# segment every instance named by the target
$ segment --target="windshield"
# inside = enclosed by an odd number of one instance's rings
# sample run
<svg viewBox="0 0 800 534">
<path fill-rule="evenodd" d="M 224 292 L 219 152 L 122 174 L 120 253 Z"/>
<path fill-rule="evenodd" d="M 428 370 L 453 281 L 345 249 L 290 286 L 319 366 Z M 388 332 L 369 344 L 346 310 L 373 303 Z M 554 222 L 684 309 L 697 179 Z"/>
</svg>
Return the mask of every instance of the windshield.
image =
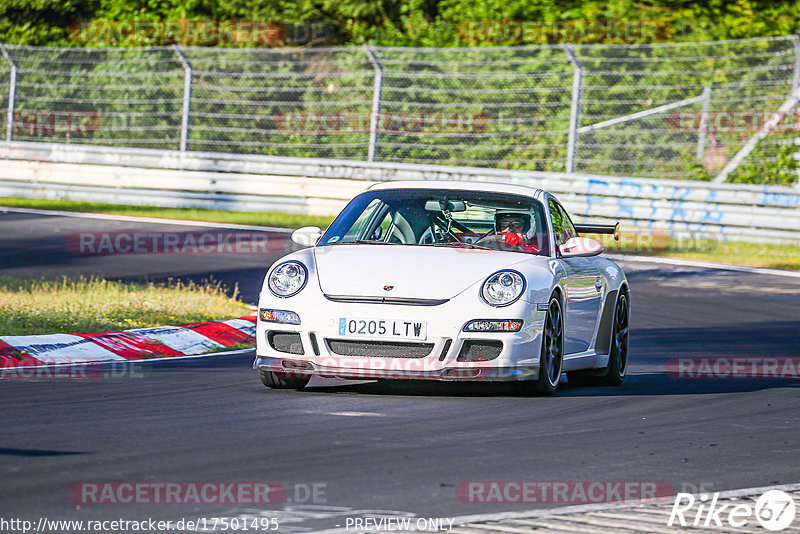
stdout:
<svg viewBox="0 0 800 534">
<path fill-rule="evenodd" d="M 395 189 L 364 192 L 354 199 L 335 220 L 321 239 L 319 246 L 357 244 L 462 247 L 466 248 L 500 250 L 543 255 L 548 255 L 549 245 L 543 207 L 538 201 L 524 196 L 476 191 Z"/>
</svg>

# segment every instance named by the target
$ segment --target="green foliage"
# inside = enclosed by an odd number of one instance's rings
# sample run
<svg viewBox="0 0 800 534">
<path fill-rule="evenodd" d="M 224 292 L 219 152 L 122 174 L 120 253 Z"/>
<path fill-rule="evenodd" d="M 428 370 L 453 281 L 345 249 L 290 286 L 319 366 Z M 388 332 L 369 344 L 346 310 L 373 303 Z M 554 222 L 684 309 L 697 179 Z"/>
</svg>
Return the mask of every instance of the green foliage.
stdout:
<svg viewBox="0 0 800 534">
<path fill-rule="evenodd" d="M 782 185 L 791 185 L 797 182 L 798 161 L 795 156 L 799 149 L 792 144 L 787 144 L 776 151 L 773 156 L 769 158 L 746 160 L 727 181 L 737 183 L 748 183 Z"/>
<path fill-rule="evenodd" d="M 83 21 L 169 21 L 190 20 L 243 21 L 275 21 L 286 25 L 307 24 L 323 24 L 330 29 L 324 40 L 331 44 L 358 44 L 368 42 L 381 45 L 426 46 L 448 46 L 514 44 L 537 44 L 506 33 L 508 22 L 538 21 L 583 23 L 626 21 L 653 21 L 657 23 L 657 35 L 643 35 L 638 42 L 664 41 L 691 41 L 784 35 L 800 30 L 800 0 L 752 0 L 693 2 L 682 0 L 655 0 L 645 3 L 634 0 L 620 0 L 602 3 L 595 0 L 552 1 L 545 0 L 404 0 L 397 2 L 386 0 L 273 0 L 266 2 L 246 0 L 62 0 L 5 0 L 0 6 L 0 41 L 15 44 L 76 45 L 69 37 L 70 25 Z M 545 41 L 568 39 L 573 42 L 637 42 L 634 36 L 619 38 L 612 34 L 593 37 L 579 31 L 543 37 Z"/>
<path fill-rule="evenodd" d="M 704 181 L 709 181 L 712 177 L 702 164 L 697 162 L 694 156 L 686 154 L 683 159 L 686 165 L 686 179 L 692 179 Z"/>
<path fill-rule="evenodd" d="M 480 47 L 480 53 L 467 50 L 380 50 L 379 55 L 387 67 L 381 112 L 390 117 L 455 117 L 488 121 L 474 136 L 440 127 L 417 131 L 407 125 L 380 134 L 378 160 L 554 171 L 564 171 L 572 69 L 560 47 L 496 49 L 497 45 L 541 44 L 567 41 L 581 43 L 689 42 L 792 34 L 800 29 L 800 0 L 712 0 L 701 3 L 684 0 L 617 1 L 567 0 L 269 0 L 3 0 L 0 4 L 0 43 L 86 47 L 82 50 L 14 51 L 20 69 L 17 116 L 57 110 L 83 116 L 87 126 L 56 135 L 24 130 L 13 132 L 16 140 L 175 149 L 179 143 L 184 73 L 172 50 L 138 47 L 168 44 L 219 44 L 186 51 L 195 69 L 189 150 L 364 160 L 367 155 L 369 119 L 371 108 L 373 71 L 360 48 L 322 50 L 309 46 L 291 51 L 264 51 L 269 46 L 370 44 L 399 47 Z M 791 42 L 763 41 L 686 47 L 582 48 L 579 54 L 586 67 L 581 126 L 696 96 L 707 86 L 713 86 L 711 112 L 772 111 L 784 101 L 793 61 Z M 576 170 L 588 173 L 710 180 L 754 132 L 722 131 L 706 143 L 706 159 L 695 162 L 697 133 L 666 129 L 667 116 L 659 115 L 580 135 Z M 271 24 L 266 41 L 240 40 L 199 42 L 176 32 L 118 42 L 119 33 L 96 31 L 114 22 L 217 23 L 258 22 Z M 796 180 L 790 148 L 774 148 L 791 140 L 796 131 L 772 135 L 731 179 L 742 182 L 791 183 Z M 344 118 L 345 128 L 320 128 L 320 114 Z M 615 23 L 641 22 L 633 31 L 620 34 Z M 7 86 L 7 71 L 0 70 L 0 96 Z M 94 33 L 79 33 L 94 20 Z M 683 73 L 674 80 L 669 72 Z"/>
</svg>

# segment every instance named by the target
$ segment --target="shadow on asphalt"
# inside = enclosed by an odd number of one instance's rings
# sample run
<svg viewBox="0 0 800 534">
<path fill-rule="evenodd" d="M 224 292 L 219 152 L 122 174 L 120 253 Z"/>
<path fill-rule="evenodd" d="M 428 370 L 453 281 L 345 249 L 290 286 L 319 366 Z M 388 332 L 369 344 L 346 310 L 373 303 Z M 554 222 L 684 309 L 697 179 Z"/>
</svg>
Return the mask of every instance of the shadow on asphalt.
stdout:
<svg viewBox="0 0 800 534">
<path fill-rule="evenodd" d="M 591 386 L 571 386 L 566 382 L 562 382 L 555 397 L 613 397 L 716 394 L 750 392 L 759 390 L 790 387 L 795 388 L 800 387 L 800 380 L 772 379 L 673 379 L 663 373 L 647 373 L 628 376 L 623 384 L 617 387 Z M 518 383 L 468 383 L 452 382 L 383 380 L 369 383 L 325 386 L 309 386 L 297 394 L 325 394 L 395 395 L 444 397 L 536 397 L 537 395 L 528 391 Z"/>
<path fill-rule="evenodd" d="M 0 456 L 36 457 L 54 456 L 73 455 L 86 454 L 85 452 L 67 451 L 44 450 L 32 449 L 2 448 L 0 448 Z"/>
</svg>

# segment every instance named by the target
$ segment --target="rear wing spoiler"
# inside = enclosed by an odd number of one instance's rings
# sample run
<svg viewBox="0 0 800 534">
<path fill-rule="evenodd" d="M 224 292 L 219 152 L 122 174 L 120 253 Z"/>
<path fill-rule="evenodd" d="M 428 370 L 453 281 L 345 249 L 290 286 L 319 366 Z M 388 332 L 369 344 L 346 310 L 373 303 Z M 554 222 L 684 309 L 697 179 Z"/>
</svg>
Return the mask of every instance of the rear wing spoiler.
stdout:
<svg viewBox="0 0 800 534">
<path fill-rule="evenodd" d="M 576 224 L 575 227 L 578 233 L 610 234 L 613 235 L 615 240 L 619 241 L 620 232 L 619 231 L 620 223 L 618 222 L 612 225 L 586 224 Z"/>
</svg>

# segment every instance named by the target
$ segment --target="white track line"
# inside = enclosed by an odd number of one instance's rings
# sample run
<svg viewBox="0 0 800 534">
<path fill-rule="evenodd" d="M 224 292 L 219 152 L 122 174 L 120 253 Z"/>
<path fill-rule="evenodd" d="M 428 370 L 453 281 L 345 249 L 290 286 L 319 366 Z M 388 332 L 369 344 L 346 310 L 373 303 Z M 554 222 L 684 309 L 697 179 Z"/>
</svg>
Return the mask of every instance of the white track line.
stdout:
<svg viewBox="0 0 800 534">
<path fill-rule="evenodd" d="M 162 363 L 170 361 L 193 359 L 197 359 L 218 356 L 230 356 L 256 352 L 254 347 L 249 349 L 240 349 L 229 351 L 223 351 L 198 355 L 154 358 L 135 360 L 126 360 L 131 363 Z"/>
<path fill-rule="evenodd" d="M 519 519 L 528 519 L 611 510 L 630 508 L 638 508 L 652 505 L 652 503 L 625 503 L 615 502 L 566 506 L 547 509 L 542 509 L 514 512 L 507 512 L 480 514 L 461 516 L 450 518 L 454 527 L 477 523 Z M 748 488 L 719 492 L 720 499 L 735 498 L 762 494 L 769 490 L 796 491 L 800 490 L 800 483 Z M 340 534 L 353 531 L 341 527 L 316 531 L 309 534 Z M 475 527 L 480 531 L 480 526 Z M 670 500 L 670 504 L 674 501 Z"/>
<path fill-rule="evenodd" d="M 549 509 L 517 512 L 505 512 L 490 514 L 480 514 L 458 517 L 454 518 L 454 525 L 486 521 L 495 521 L 507 519 L 521 519 L 555 515 L 559 515 L 609 510 L 624 508 L 633 508 L 652 505 L 652 503 L 618 503 L 603 503 L 567 506 Z M 769 490 L 795 491 L 800 490 L 800 483 L 747 488 L 719 492 L 719 497 L 723 499 L 762 494 Z"/>
<path fill-rule="evenodd" d="M 698 267 L 743 272 L 749 273 L 780 276 L 796 278 L 800 278 L 800 272 L 776 269 L 751 267 L 716 262 L 682 259 L 684 258 L 661 257 L 643 256 L 619 254 L 604 254 L 605 257 L 613 261 L 651 263 L 678 266 Z"/>
<path fill-rule="evenodd" d="M 233 229 L 249 230 L 271 232 L 292 233 L 293 229 L 225 223 L 218 223 L 206 221 L 195 221 L 189 220 L 146 217 L 91 213 L 49 210 L 0 206 L 0 212 L 13 212 L 53 216 L 59 216 L 121 221 L 165 224 L 187 226 Z"/>
</svg>

